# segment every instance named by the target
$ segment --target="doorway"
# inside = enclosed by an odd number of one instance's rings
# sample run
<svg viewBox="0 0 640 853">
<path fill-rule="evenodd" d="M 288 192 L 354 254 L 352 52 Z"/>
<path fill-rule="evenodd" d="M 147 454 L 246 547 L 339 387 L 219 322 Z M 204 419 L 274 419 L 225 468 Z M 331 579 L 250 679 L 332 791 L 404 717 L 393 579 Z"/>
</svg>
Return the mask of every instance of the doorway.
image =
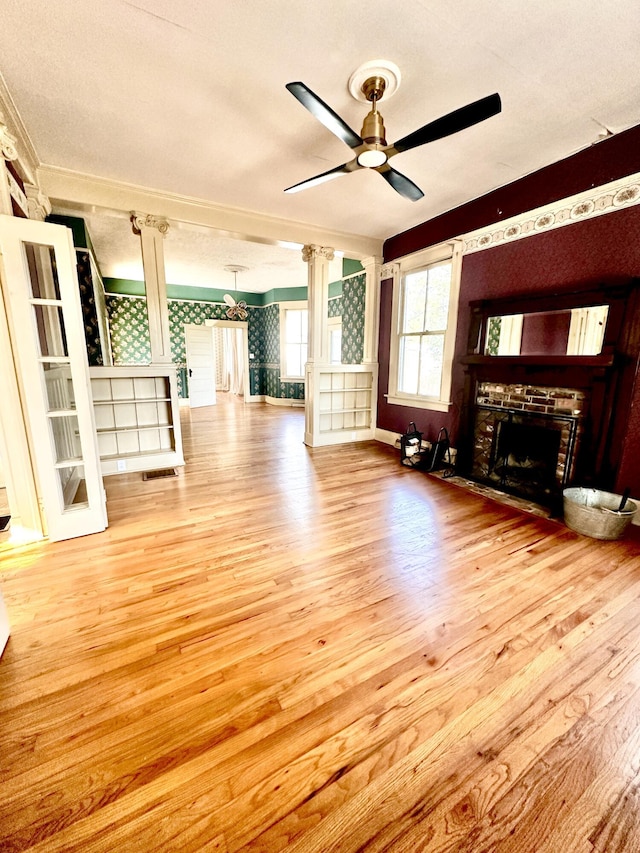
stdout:
<svg viewBox="0 0 640 853">
<path fill-rule="evenodd" d="M 246 402 L 251 399 L 250 386 L 248 339 L 248 323 L 244 321 L 222 320 L 205 320 L 206 326 L 212 329 L 216 356 L 215 378 L 217 391 L 230 394 Z"/>
</svg>

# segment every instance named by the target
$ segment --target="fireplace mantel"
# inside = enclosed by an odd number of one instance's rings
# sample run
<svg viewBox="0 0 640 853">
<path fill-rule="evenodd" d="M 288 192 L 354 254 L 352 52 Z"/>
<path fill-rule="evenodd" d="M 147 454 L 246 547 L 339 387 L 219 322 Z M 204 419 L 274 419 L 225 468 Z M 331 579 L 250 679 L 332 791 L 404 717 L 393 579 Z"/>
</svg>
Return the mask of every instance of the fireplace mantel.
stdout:
<svg viewBox="0 0 640 853">
<path fill-rule="evenodd" d="M 480 366 L 484 366 L 490 369 L 497 365 L 500 369 L 521 367 L 526 368 L 554 368 L 558 369 L 579 368 L 590 370 L 597 368 L 608 368 L 614 365 L 614 353 L 603 353 L 599 355 L 585 356 L 560 356 L 556 355 L 548 356 L 541 355 L 519 356 L 489 356 L 474 354 L 465 357 L 461 360 L 463 364 Z"/>
<path fill-rule="evenodd" d="M 614 488 L 631 400 L 640 351 L 640 278 L 624 282 L 606 283 L 575 288 L 550 295 L 523 295 L 469 303 L 471 320 L 467 354 L 460 360 L 465 367 L 465 391 L 458 446 L 458 472 L 468 477 L 472 472 L 476 394 L 479 383 L 490 382 L 508 385 L 543 386 L 550 388 L 575 388 L 585 392 L 590 405 L 585 415 L 583 435 L 574 467 L 574 482 L 608 490 Z M 485 344 L 490 317 L 563 310 L 596 305 L 608 305 L 608 315 L 601 351 L 598 355 L 541 354 L 537 355 L 485 355 Z"/>
</svg>

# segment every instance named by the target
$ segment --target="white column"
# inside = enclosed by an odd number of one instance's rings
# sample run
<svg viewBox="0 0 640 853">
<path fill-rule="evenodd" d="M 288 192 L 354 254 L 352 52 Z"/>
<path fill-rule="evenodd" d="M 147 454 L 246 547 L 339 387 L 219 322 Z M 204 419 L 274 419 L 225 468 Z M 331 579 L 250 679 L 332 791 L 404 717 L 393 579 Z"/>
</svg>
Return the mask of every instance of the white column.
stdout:
<svg viewBox="0 0 640 853">
<path fill-rule="evenodd" d="M 166 364 L 172 362 L 170 343 L 170 337 L 163 246 L 163 239 L 169 228 L 169 222 L 165 219 L 142 213 L 132 212 L 131 217 L 134 233 L 140 235 L 144 274 L 146 299 L 148 317 L 152 364 Z"/>
<path fill-rule="evenodd" d="M 0 112 L 0 213 L 10 215 L 13 213 L 9 183 L 10 177 L 5 161 L 10 160 L 16 160 L 18 156 L 16 145 L 16 139 L 9 132 L 8 128 L 3 122 L 4 115 Z"/>
<path fill-rule="evenodd" d="M 307 363 L 328 364 L 330 360 L 327 326 L 328 315 L 329 265 L 334 257 L 334 248 L 306 245 L 302 249 L 302 258 L 308 265 L 308 295 L 309 329 Z"/>
<path fill-rule="evenodd" d="M 382 266 L 382 257 L 372 256 L 361 261 L 366 273 L 365 294 L 365 315 L 364 332 L 363 363 L 378 363 L 379 326 L 380 302 L 380 274 Z"/>
</svg>

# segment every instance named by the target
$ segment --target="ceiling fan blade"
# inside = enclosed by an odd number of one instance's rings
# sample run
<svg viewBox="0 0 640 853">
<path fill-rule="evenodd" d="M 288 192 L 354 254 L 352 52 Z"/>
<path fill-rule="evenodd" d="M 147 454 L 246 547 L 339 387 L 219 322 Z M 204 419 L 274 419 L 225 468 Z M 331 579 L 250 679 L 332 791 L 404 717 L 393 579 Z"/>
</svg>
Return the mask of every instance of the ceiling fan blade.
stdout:
<svg viewBox="0 0 640 853">
<path fill-rule="evenodd" d="M 420 188 L 409 179 L 386 163 L 382 166 L 376 169 L 393 189 L 394 189 L 402 196 L 412 201 L 419 201 L 424 195 Z"/>
<path fill-rule="evenodd" d="M 228 306 L 233 307 L 236 305 L 235 299 L 229 294 L 225 293 L 223 297 L 224 301 Z"/>
<path fill-rule="evenodd" d="M 340 175 L 349 173 L 360 167 L 355 159 L 347 163 L 339 166 L 294 185 L 284 190 L 287 193 L 294 193 L 320 184 L 340 176 Z"/>
<path fill-rule="evenodd" d="M 501 111 L 501 100 L 499 94 L 495 93 L 456 110 L 426 125 L 401 139 L 393 145 L 389 156 L 409 150 L 455 133 L 491 117 Z"/>
<path fill-rule="evenodd" d="M 285 86 L 307 110 L 329 130 L 351 148 L 354 149 L 363 144 L 363 139 L 347 125 L 344 120 L 302 82 L 291 82 Z"/>
</svg>

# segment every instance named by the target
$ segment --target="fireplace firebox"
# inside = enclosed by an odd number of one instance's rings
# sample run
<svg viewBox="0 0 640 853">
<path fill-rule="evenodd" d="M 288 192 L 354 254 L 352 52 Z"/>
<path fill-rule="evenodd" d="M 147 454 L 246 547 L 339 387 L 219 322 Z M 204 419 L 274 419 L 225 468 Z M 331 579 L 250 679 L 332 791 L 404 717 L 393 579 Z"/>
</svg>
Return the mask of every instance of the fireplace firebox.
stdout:
<svg viewBox="0 0 640 853">
<path fill-rule="evenodd" d="M 569 483 L 580 421 L 578 416 L 540 413 L 477 405 L 474 438 L 473 460 L 471 474 L 472 478 L 503 491 L 553 506 L 557 505 L 563 488 Z"/>
</svg>

